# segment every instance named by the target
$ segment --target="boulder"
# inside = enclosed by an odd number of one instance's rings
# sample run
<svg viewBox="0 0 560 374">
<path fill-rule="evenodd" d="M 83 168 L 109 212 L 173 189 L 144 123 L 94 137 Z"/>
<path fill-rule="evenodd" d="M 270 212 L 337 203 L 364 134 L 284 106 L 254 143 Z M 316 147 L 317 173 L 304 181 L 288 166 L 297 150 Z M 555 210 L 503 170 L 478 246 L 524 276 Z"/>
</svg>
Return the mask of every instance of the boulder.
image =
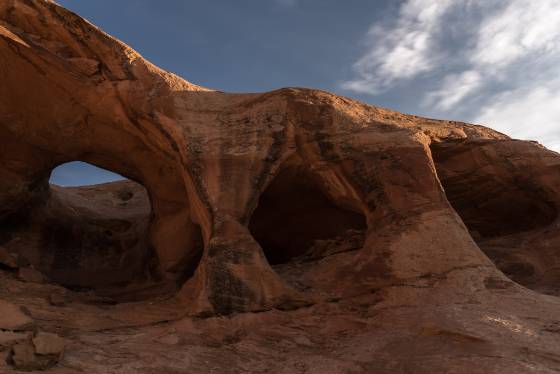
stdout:
<svg viewBox="0 0 560 374">
<path fill-rule="evenodd" d="M 25 331 L 33 329 L 35 325 L 33 319 L 26 314 L 21 308 L 9 302 L 4 300 L 0 300 L 0 330 Z"/>
<path fill-rule="evenodd" d="M 65 340 L 57 335 L 52 333 L 39 332 L 32 340 L 33 344 L 35 348 L 35 353 L 41 355 L 60 355 L 64 352 L 65 344 Z"/>
<path fill-rule="evenodd" d="M 42 370 L 48 369 L 56 365 L 63 356 L 65 345 L 65 340 L 55 334 L 42 332 L 39 332 L 34 338 L 28 337 L 27 340 L 19 341 L 12 345 L 10 354 L 8 361 L 14 368 L 25 371 Z"/>
<path fill-rule="evenodd" d="M 29 340 L 29 333 L 16 332 L 6 331 L 0 331 L 0 350 L 4 350 L 4 349 L 12 347 L 15 343 L 21 342 L 27 340 Z"/>
<path fill-rule="evenodd" d="M 36 352 L 33 344 L 29 340 L 24 342 L 18 343 L 13 346 L 11 354 L 8 360 L 13 367 L 19 370 L 25 371 L 46 370 L 56 365 L 60 359 L 60 355 L 43 355 Z"/>
</svg>

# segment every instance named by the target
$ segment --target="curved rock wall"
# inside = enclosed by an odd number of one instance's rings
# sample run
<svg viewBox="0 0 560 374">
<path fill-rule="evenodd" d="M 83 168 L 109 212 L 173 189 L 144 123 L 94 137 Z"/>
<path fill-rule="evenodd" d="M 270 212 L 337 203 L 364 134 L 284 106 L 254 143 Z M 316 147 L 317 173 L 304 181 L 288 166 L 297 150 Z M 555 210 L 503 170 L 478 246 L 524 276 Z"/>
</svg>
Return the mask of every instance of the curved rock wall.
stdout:
<svg viewBox="0 0 560 374">
<path fill-rule="evenodd" d="M 547 150 L 535 143 L 512 140 L 500 141 L 485 140 L 454 143 L 434 144 L 432 150 L 438 173 L 449 200 L 480 247 L 504 273 L 514 280 L 537 291 L 558 295 L 558 277 L 557 232 L 560 204 L 558 192 L 560 182 L 558 154 Z"/>
<path fill-rule="evenodd" d="M 345 229 L 365 230 L 364 247 L 335 265 L 322 263 L 309 276 L 331 290 L 331 298 L 357 294 L 389 284 L 467 269 L 479 269 L 478 277 L 457 278 L 457 288 L 481 287 L 487 276 L 503 277 L 477 245 L 457 213 L 481 235 L 501 233 L 502 226 L 472 210 L 472 200 L 487 194 L 478 179 L 504 180 L 523 171 L 526 162 L 538 168 L 538 178 L 521 187 L 523 197 L 511 190 L 511 198 L 527 202 L 516 214 L 523 215 L 525 211 L 539 213 L 538 227 L 555 221 L 557 206 L 550 204 L 559 191 L 554 174 L 560 158 L 534 144 L 514 141 L 502 134 L 480 126 L 415 117 L 377 108 L 321 91 L 291 88 L 260 94 L 230 94 L 199 87 L 153 66 L 130 48 L 112 38 L 74 14 L 47 0 L 4 0 L 0 5 L 0 165 L 0 211 L 3 245 L 9 243 L 12 222 L 22 220 L 49 200 L 48 174 L 56 165 L 77 159 L 117 172 L 145 186 L 153 206 L 147 245 L 157 255 L 157 269 L 162 278 L 181 283 L 180 296 L 187 311 L 199 315 L 294 308 L 315 302 L 288 285 L 270 265 L 261 246 L 280 223 L 260 220 L 268 189 L 275 190 L 275 182 L 291 184 L 309 180 L 331 206 L 344 212 Z M 326 230 L 328 223 L 313 219 L 299 222 L 297 230 Z M 475 171 L 486 174 L 472 175 L 469 170 L 457 170 L 453 161 L 462 156 Z M 273 250 L 282 261 L 299 251 L 280 253 L 283 242 Z M 288 206 L 298 199 L 287 194 L 279 204 Z M 50 245 L 35 248 L 48 258 Z M 331 214 L 328 209 L 311 212 L 317 216 Z M 534 228 L 518 226 L 515 218 L 511 230 Z M 502 201 L 497 201 L 492 209 L 500 212 Z M 468 153 L 454 152 L 459 147 L 468 148 Z M 300 178 L 297 170 L 303 170 L 308 177 Z M 483 161 L 492 165 L 481 171 Z M 300 235 L 289 231 L 283 235 Z"/>
</svg>

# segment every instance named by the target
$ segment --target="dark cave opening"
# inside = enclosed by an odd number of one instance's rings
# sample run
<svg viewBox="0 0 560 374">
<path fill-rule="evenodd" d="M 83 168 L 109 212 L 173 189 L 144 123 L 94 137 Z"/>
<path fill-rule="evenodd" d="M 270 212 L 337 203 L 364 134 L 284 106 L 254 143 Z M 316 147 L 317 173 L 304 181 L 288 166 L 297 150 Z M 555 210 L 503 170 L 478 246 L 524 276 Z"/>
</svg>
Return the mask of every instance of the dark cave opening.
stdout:
<svg viewBox="0 0 560 374">
<path fill-rule="evenodd" d="M 479 248 L 485 253 L 502 272 L 515 282 L 539 292 L 548 293 L 547 288 L 556 290 L 557 278 L 553 275 L 559 273 L 555 270 L 556 256 L 551 256 L 548 230 L 558 217 L 557 209 L 546 190 L 519 168 L 512 168 L 507 158 L 500 156 L 499 149 L 485 143 L 459 143 L 432 145 L 431 149 L 437 172 L 448 201 L 461 218 Z"/>
<path fill-rule="evenodd" d="M 498 162 L 488 163 L 482 147 L 475 145 L 460 144 L 456 145 L 432 145 L 431 149 L 438 175 L 449 202 L 461 218 L 475 239 L 485 239 L 528 231 L 548 226 L 556 220 L 558 213 L 554 204 L 547 198 L 546 193 L 533 181 L 518 173 L 514 173 L 505 166 L 501 167 Z"/>
<path fill-rule="evenodd" d="M 335 205 L 323 192 L 320 187 L 320 182 L 304 167 L 300 165 L 291 165 L 281 170 L 261 196 L 258 205 L 251 218 L 249 225 L 250 231 L 262 248 L 268 261 L 272 265 L 281 264 L 303 255 L 311 248 L 316 241 L 339 238 L 343 238 L 347 232 L 362 231 L 367 228 L 366 218 L 363 214 L 348 210 Z"/>
</svg>

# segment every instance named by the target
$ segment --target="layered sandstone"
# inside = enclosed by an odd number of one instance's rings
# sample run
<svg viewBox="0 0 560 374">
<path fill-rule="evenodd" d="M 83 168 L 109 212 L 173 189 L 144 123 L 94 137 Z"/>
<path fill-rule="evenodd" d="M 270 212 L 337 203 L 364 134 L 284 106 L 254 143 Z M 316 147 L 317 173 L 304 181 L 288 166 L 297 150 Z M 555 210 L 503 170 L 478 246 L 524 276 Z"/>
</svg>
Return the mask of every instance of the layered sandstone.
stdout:
<svg viewBox="0 0 560 374">
<path fill-rule="evenodd" d="M 2 264 L 0 297 L 25 307 L 40 329 L 61 334 L 70 342 L 57 372 L 235 372 L 335 373 L 358 372 L 553 372 L 559 369 L 559 299 L 544 294 L 557 294 L 560 190 L 560 156 L 535 143 L 516 140 L 485 127 L 400 114 L 320 91 L 292 87 L 259 94 L 231 94 L 199 87 L 152 65 L 132 49 L 107 35 L 78 16 L 47 0 L 5 0 L 0 5 L 0 253 Z M 71 189 L 48 185 L 51 169 L 72 160 L 86 161 L 136 181 Z M 43 277 L 41 285 L 22 277 L 21 269 L 31 269 Z"/>
</svg>

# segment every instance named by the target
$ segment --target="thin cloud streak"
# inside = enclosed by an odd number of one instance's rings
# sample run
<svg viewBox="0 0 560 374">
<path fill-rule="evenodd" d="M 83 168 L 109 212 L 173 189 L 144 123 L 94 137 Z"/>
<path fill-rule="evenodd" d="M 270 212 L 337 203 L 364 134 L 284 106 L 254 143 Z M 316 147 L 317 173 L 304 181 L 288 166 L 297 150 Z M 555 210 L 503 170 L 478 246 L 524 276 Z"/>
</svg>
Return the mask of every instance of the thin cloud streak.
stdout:
<svg viewBox="0 0 560 374">
<path fill-rule="evenodd" d="M 458 104 L 469 95 L 479 89 L 483 85 L 482 76 L 477 70 L 468 70 L 459 74 L 452 74 L 444 78 L 444 82 L 441 88 L 428 94 L 427 95 L 424 105 L 434 105 L 439 109 L 445 111 L 449 110 Z"/>
<path fill-rule="evenodd" d="M 533 87 L 509 92 L 495 98 L 493 104 L 485 107 L 474 121 L 478 123 L 484 123 L 517 138 L 528 139 L 539 139 L 545 146 L 560 151 L 560 82 L 556 81 L 548 87 Z"/>
<path fill-rule="evenodd" d="M 398 20 L 394 26 L 389 28 L 374 24 L 367 36 L 371 49 L 353 65 L 358 78 L 342 84 L 342 88 L 356 92 L 378 94 L 389 88 L 395 81 L 414 78 L 420 73 L 432 70 L 436 65 L 436 56 L 432 53 L 436 36 L 440 30 L 439 20 L 452 4 L 454 0 L 442 0 L 438 1 L 426 0 L 409 0 L 401 7 Z"/>
</svg>

